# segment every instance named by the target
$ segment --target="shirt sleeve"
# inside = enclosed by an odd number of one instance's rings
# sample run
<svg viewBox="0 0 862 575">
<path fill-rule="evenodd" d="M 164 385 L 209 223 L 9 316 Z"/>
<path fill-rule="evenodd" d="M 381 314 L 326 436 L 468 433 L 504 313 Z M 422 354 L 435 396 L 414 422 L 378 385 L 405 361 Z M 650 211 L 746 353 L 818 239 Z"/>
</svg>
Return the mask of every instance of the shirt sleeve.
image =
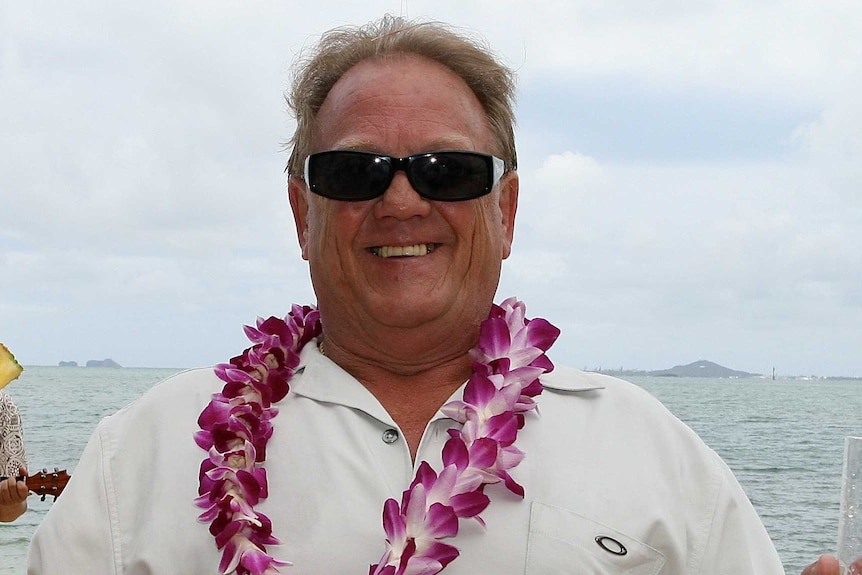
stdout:
<svg viewBox="0 0 862 575">
<path fill-rule="evenodd" d="M 715 507 L 709 531 L 704 543 L 703 559 L 695 571 L 707 575 L 737 575 L 741 574 L 762 575 L 786 575 L 774 546 L 759 516 L 731 471 L 725 466 L 725 474 L 719 486 Z"/>
<path fill-rule="evenodd" d="M 28 575 L 55 575 L 63 573 L 95 573 L 110 575 L 118 573 L 119 558 L 118 531 L 116 517 L 116 500 L 105 463 L 106 456 L 104 426 L 102 421 L 89 441 L 67 486 L 52 506 L 33 536 L 28 560 Z"/>
<path fill-rule="evenodd" d="M 0 476 L 17 476 L 20 467 L 27 467 L 21 420 L 17 406 L 9 395 L 0 390 Z"/>
</svg>

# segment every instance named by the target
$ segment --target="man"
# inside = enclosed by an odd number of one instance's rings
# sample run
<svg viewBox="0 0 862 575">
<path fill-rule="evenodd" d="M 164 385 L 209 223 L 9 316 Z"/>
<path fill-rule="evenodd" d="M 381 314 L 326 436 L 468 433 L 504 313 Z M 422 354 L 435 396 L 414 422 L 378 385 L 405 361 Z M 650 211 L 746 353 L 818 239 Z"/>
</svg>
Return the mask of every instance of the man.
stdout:
<svg viewBox="0 0 862 575">
<path fill-rule="evenodd" d="M 646 393 L 620 380 L 552 366 L 545 355 L 557 332 L 543 320 L 524 320 L 522 306 L 512 300 L 492 308 L 502 262 L 510 253 L 519 188 L 513 139 L 511 74 L 481 48 L 439 25 L 410 23 L 388 17 L 361 30 L 334 30 L 299 71 L 290 100 L 298 120 L 289 167 L 289 195 L 303 257 L 308 260 L 319 311 L 296 306 L 285 320 L 271 318 L 246 331 L 255 346 L 215 370 L 188 371 L 157 386 L 135 404 L 100 424 L 66 490 L 33 537 L 29 573 L 229 573 L 270 573 L 291 560 L 290 573 L 395 573 L 628 573 L 632 574 L 783 573 L 778 557 L 758 517 L 726 465 L 689 430 Z"/>
</svg>

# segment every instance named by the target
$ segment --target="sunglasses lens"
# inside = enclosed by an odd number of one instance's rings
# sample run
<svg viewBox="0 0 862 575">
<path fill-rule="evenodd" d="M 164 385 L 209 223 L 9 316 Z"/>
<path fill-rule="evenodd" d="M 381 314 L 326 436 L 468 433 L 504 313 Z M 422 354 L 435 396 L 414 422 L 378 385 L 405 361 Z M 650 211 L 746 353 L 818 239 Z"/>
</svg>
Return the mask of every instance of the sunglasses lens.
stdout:
<svg viewBox="0 0 862 575">
<path fill-rule="evenodd" d="M 391 180 L 392 168 L 391 163 L 385 158 L 370 153 L 347 151 L 333 151 L 314 154 L 309 157 L 308 168 L 308 183 L 315 193 L 331 199 L 351 201 L 359 201 L 375 198 L 383 193 Z"/>
<path fill-rule="evenodd" d="M 336 150 L 311 154 L 306 161 L 306 181 L 314 193 L 331 199 L 347 201 L 363 201 L 382 196 L 392 181 L 394 172 L 405 168 L 409 180 L 415 191 L 425 198 L 438 201 L 459 201 L 477 198 L 490 192 L 494 184 L 494 161 L 501 162 L 486 154 L 463 151 L 449 151 L 420 154 L 401 159 L 365 152 Z"/>
<path fill-rule="evenodd" d="M 493 169 L 489 156 L 467 152 L 436 152 L 413 157 L 408 172 L 411 183 L 419 194 L 430 199 L 444 201 L 456 201 L 478 198 L 491 190 L 491 181 L 493 177 Z"/>
</svg>

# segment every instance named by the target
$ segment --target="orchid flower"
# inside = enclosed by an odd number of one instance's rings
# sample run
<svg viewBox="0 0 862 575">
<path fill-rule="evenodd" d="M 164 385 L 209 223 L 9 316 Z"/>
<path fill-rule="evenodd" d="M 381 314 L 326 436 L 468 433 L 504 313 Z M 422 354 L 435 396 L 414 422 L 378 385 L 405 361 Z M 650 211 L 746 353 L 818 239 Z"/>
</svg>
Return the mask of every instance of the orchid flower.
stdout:
<svg viewBox="0 0 862 575">
<path fill-rule="evenodd" d="M 370 575 L 421 573 L 427 575 L 439 574 L 457 555 L 457 550 L 439 540 L 457 535 L 459 518 L 474 518 L 484 524 L 479 515 L 491 501 L 484 492 L 485 485 L 503 482 L 507 489 L 523 498 L 524 490 L 508 473 L 525 457 L 514 445 L 518 430 L 524 425 L 523 413 L 536 409 L 534 398 L 543 391 L 538 377 L 554 367 L 544 354 L 558 337 L 560 331 L 544 320 L 527 320 L 523 303 L 508 298 L 501 306 L 493 306 L 489 318 L 481 325 L 478 346 L 470 351 L 474 373 L 465 387 L 462 400 L 452 401 L 441 409 L 445 414 L 463 424 L 460 430 L 449 429 L 450 438 L 443 450 L 444 468 L 438 476 L 423 460 L 410 487 L 403 493 L 401 505 L 391 498 L 384 506 L 384 530 L 387 534 L 386 549 L 381 560 L 370 568 Z"/>
</svg>

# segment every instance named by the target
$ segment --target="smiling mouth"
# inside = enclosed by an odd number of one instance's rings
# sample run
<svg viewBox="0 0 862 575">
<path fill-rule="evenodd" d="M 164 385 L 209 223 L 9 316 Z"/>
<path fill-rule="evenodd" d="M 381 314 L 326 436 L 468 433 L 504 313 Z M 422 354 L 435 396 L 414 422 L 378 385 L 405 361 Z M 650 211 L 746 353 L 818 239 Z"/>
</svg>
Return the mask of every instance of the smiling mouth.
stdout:
<svg viewBox="0 0 862 575">
<path fill-rule="evenodd" d="M 370 249 L 372 254 L 382 258 L 403 257 L 415 257 L 428 255 L 436 249 L 437 244 L 416 244 L 407 246 L 378 246 Z"/>
</svg>

